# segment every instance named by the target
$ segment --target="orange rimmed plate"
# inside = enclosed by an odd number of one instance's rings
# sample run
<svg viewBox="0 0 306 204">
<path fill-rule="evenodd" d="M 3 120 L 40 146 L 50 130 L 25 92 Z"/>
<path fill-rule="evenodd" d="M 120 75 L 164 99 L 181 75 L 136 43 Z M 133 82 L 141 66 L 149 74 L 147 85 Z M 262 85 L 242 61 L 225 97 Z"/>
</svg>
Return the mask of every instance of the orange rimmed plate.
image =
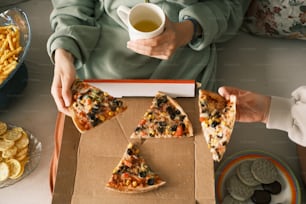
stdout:
<svg viewBox="0 0 306 204">
<path fill-rule="evenodd" d="M 301 191 L 299 183 L 296 177 L 293 172 L 286 163 L 279 158 L 272 154 L 264 151 L 258 150 L 249 150 L 240 152 L 239 152 L 230 156 L 223 161 L 218 168 L 216 172 L 216 200 L 218 204 L 222 204 L 222 200 L 227 194 L 227 190 L 226 192 L 225 184 L 228 178 L 234 174 L 237 166 L 242 162 L 246 160 L 253 160 L 259 158 L 265 158 L 270 160 L 277 168 L 279 172 L 280 176 L 278 181 L 282 184 L 282 189 L 281 193 L 272 196 L 271 204 L 301 204 Z M 254 204 L 250 199 L 246 204 Z"/>
</svg>

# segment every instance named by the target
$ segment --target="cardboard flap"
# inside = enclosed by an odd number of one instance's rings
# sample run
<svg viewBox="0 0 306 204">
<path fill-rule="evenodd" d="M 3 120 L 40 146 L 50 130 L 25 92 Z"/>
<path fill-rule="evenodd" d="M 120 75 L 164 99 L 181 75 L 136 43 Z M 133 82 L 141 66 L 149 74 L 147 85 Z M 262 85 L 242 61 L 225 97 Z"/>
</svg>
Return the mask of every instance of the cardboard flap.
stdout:
<svg viewBox="0 0 306 204">
<path fill-rule="evenodd" d="M 132 80 L 126 79 L 122 80 L 84 80 L 91 84 L 107 92 L 113 96 L 118 98 L 125 97 L 149 97 L 154 96 L 159 91 L 163 92 L 174 98 L 179 97 L 195 97 L 195 92 L 196 84 L 194 80 L 146 80 L 134 79 Z"/>
</svg>

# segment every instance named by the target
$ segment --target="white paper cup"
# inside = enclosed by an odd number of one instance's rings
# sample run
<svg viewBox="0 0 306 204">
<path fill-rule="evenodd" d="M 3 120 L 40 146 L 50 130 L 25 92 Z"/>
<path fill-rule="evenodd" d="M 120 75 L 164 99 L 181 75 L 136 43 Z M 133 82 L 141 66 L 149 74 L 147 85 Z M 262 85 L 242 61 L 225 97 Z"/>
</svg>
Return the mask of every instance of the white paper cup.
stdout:
<svg viewBox="0 0 306 204">
<path fill-rule="evenodd" d="M 165 21 L 165 15 L 162 9 L 158 6 L 154 4 L 150 3 L 139 3 L 133 7 L 129 8 L 123 5 L 119 6 L 117 9 L 117 13 L 120 19 L 127 25 L 129 34 L 131 40 L 140 39 L 148 39 L 156 36 L 160 34 L 164 31 Z"/>
</svg>

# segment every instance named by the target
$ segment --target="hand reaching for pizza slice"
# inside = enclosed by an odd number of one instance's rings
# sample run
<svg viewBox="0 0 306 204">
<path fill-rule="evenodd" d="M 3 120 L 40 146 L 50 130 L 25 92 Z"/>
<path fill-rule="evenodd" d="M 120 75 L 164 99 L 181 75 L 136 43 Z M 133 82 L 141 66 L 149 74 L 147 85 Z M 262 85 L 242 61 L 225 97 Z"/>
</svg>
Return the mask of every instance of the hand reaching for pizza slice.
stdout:
<svg viewBox="0 0 306 204">
<path fill-rule="evenodd" d="M 234 87 L 222 86 L 224 87 L 220 87 L 218 91 L 223 97 L 228 98 L 232 95 L 236 96 L 237 98 L 237 109 L 236 120 L 240 122 L 262 122 L 266 124 L 269 111 L 271 101 L 271 97 L 263 95 L 253 92 L 236 88 Z"/>
<path fill-rule="evenodd" d="M 216 93 L 201 89 L 200 88 L 198 97 L 199 111 L 199 118 L 201 125 L 204 137 L 208 145 L 209 150 L 212 154 L 213 160 L 219 162 L 222 158 L 226 150 L 226 147 L 230 140 L 231 136 L 234 126 L 236 115 L 236 96 L 230 96 L 228 100 L 220 95 Z"/>
<path fill-rule="evenodd" d="M 78 130 L 82 133 L 93 128 L 102 123 L 116 116 L 127 109 L 126 104 L 121 100 L 110 95 L 106 92 L 99 89 L 100 88 L 95 87 L 84 81 L 76 80 L 72 86 L 72 103 L 69 109 L 73 121 Z"/>
</svg>

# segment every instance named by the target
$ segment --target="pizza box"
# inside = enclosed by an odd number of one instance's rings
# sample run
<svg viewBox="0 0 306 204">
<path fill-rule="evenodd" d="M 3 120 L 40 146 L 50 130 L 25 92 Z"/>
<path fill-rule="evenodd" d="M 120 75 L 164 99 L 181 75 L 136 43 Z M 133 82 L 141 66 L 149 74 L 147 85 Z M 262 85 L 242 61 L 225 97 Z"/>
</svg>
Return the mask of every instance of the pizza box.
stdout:
<svg viewBox="0 0 306 204">
<path fill-rule="evenodd" d="M 62 137 L 62 141 L 59 159 L 57 176 L 52 201 L 53 204 L 71 203 L 76 204 L 90 203 L 91 204 L 101 203 L 112 204 L 125 203 L 141 204 L 145 203 L 172 204 L 183 204 L 196 203 L 211 204 L 215 203 L 214 163 L 201 132 L 201 127 L 198 121 L 198 109 L 196 97 L 179 97 L 175 99 L 183 108 L 188 115 L 193 125 L 194 131 L 194 136 L 189 138 L 156 139 L 158 138 L 147 139 L 141 146 L 141 154 L 152 169 L 160 175 L 167 183 L 159 189 L 144 193 L 134 194 L 127 194 L 119 193 L 107 190 L 105 186 L 111 175 L 113 170 L 120 160 L 130 140 L 129 138 L 138 122 L 152 102 L 152 97 L 147 96 L 143 97 L 138 96 L 136 97 L 125 97 L 121 98 L 128 104 L 128 109 L 116 117 L 81 135 L 75 127 L 70 117 L 59 114 L 55 133 Z"/>
</svg>

